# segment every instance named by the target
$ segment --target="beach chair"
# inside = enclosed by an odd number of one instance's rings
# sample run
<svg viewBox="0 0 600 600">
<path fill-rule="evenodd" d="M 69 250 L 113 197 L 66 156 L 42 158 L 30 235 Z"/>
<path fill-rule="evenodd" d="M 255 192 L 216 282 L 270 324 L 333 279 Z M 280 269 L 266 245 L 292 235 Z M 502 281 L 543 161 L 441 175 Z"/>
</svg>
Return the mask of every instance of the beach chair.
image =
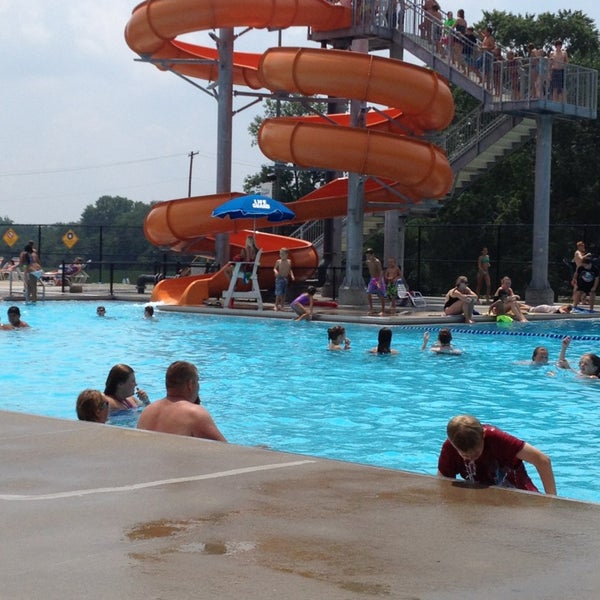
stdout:
<svg viewBox="0 0 600 600">
<path fill-rule="evenodd" d="M 258 280 L 258 268 L 260 264 L 260 259 L 262 252 L 259 248 L 255 258 L 254 263 L 244 262 L 233 262 L 233 270 L 229 286 L 224 295 L 224 307 L 230 308 L 234 299 L 254 299 L 257 303 L 258 310 L 263 310 L 263 303 Z M 239 291 L 235 289 L 238 279 L 242 279 L 246 283 L 250 282 L 252 287 L 250 291 Z M 243 266 L 252 265 L 252 270 L 249 276 L 247 272 L 243 270 Z"/>
<path fill-rule="evenodd" d="M 419 291 L 415 291 L 413 290 L 409 291 L 404 280 L 400 279 L 397 283 L 398 297 L 399 300 L 407 300 L 413 307 L 417 307 L 424 308 L 427 306 L 425 299 Z"/>
</svg>

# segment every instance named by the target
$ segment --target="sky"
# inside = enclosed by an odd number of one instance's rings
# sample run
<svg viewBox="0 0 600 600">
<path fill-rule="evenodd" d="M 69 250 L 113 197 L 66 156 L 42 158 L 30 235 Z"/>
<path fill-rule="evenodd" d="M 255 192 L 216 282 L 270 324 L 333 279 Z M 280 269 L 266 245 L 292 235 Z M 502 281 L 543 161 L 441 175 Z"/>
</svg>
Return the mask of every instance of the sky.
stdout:
<svg viewBox="0 0 600 600">
<path fill-rule="evenodd" d="M 176 76 L 135 60 L 137 56 L 125 44 L 123 31 L 137 0 L 0 0 L 0 47 L 2 55 L 0 129 L 0 217 L 7 217 L 20 224 L 78 221 L 84 209 L 103 195 L 120 196 L 147 203 L 187 196 L 191 152 L 198 152 L 193 161 L 192 195 L 214 194 L 216 190 L 217 103 L 214 98 Z M 263 114 L 260 105 L 242 111 L 249 98 L 234 98 L 234 110 L 240 110 L 233 122 L 232 191 L 242 191 L 243 179 L 270 161 L 253 145 L 247 127 L 256 114 Z M 492 3 L 464 1 L 454 4 L 441 0 L 442 10 L 464 9 L 468 23 L 480 20 L 484 9 L 523 13 L 523 2 L 498 0 Z M 582 11 L 600 24 L 600 3 L 589 1 L 567 3 L 547 0 L 528 3 L 527 12 L 556 12 L 562 8 Z M 242 35 L 235 43 L 235 50 L 262 52 L 277 44 L 277 33 L 261 30 Z M 295 28 L 282 32 L 283 45 L 316 46 L 306 40 L 307 28 Z M 186 41 L 212 44 L 205 34 L 195 34 Z"/>
</svg>

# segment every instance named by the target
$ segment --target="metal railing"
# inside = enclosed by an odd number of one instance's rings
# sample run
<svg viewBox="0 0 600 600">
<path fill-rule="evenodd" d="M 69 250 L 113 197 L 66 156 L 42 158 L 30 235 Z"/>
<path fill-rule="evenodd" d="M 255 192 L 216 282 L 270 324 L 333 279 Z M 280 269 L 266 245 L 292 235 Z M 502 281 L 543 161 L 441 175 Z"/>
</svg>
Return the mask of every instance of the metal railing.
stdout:
<svg viewBox="0 0 600 600">
<path fill-rule="evenodd" d="M 404 0 L 405 11 L 401 20 L 404 34 L 424 48 L 434 57 L 480 86 L 491 95 L 490 103 L 495 105 L 494 110 L 510 109 L 514 110 L 520 107 L 506 107 L 507 103 L 519 103 L 521 109 L 539 107 L 541 103 L 553 103 L 560 105 L 554 111 L 590 118 L 596 118 L 598 98 L 598 74 L 596 70 L 572 64 L 563 64 L 562 74 L 558 68 L 553 76 L 552 59 L 546 56 L 536 57 L 518 57 L 513 49 L 497 46 L 501 54 L 495 55 L 491 52 L 482 50 L 479 43 L 475 44 L 453 29 L 444 27 L 443 22 L 435 18 L 412 0 Z"/>
</svg>

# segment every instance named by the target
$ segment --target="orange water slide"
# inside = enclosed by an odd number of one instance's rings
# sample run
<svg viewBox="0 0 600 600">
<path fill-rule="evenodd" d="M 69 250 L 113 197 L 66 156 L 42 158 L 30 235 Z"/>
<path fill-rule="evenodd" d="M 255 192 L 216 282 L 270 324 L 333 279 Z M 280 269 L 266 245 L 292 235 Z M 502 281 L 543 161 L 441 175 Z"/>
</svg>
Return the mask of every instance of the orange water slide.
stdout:
<svg viewBox="0 0 600 600">
<path fill-rule="evenodd" d="M 229 266 L 227 265 L 215 273 L 161 280 L 153 289 L 151 300 L 167 304 L 188 305 L 199 305 L 209 298 L 218 297 L 229 287 Z M 287 247 L 292 258 L 294 271 L 300 280 L 312 275 L 318 263 L 318 255 L 313 245 L 306 241 L 257 231 L 255 235 L 257 246 L 262 249 L 259 274 L 260 287 L 271 288 L 275 285 L 273 268 L 282 247 Z M 214 236 L 208 236 L 192 242 L 186 251 L 202 253 L 214 249 Z M 230 242 L 234 255 L 244 247 L 247 235 L 250 231 L 242 230 L 230 234 Z M 251 287 L 238 282 L 236 289 L 245 290 Z"/>
<path fill-rule="evenodd" d="M 275 48 L 262 54 L 234 53 L 233 70 L 234 84 L 307 95 L 324 94 L 367 101 L 392 108 L 366 114 L 366 128 L 350 127 L 348 115 L 291 119 L 265 120 L 259 134 L 259 145 L 264 154 L 274 160 L 293 162 L 301 166 L 356 172 L 378 178 L 366 180 L 364 188 L 365 207 L 372 211 L 412 204 L 424 198 L 443 197 L 452 184 L 452 174 L 444 153 L 438 148 L 413 136 L 446 127 L 452 119 L 454 108 L 449 88 L 434 72 L 398 61 L 354 52 L 301 48 Z M 126 29 L 126 38 L 130 47 L 143 57 L 152 59 L 158 67 L 213 81 L 218 79 L 218 51 L 175 40 L 177 35 L 199 30 L 237 26 L 283 28 L 294 26 L 310 26 L 316 30 L 332 30 L 350 27 L 351 9 L 322 0 L 148 0 L 135 8 Z M 145 234 L 152 243 L 185 252 L 207 250 L 215 233 L 252 228 L 252 221 L 219 220 L 210 216 L 215 207 L 239 193 L 166 201 L 155 205 L 145 221 Z M 322 187 L 290 205 L 296 214 L 295 222 L 341 216 L 347 213 L 348 179 L 342 178 Z M 177 291 L 184 283 L 172 283 L 173 293 L 154 298 L 180 303 L 198 303 L 201 295 Z M 297 251 L 305 262 L 309 255 L 286 237 L 276 242 L 291 248 L 294 264 L 298 265 Z M 214 276 L 214 288 L 224 285 L 219 276 Z M 262 247 L 268 244 L 266 234 L 262 234 Z M 178 60 L 191 58 L 206 60 L 193 62 Z M 170 280 L 156 287 L 168 287 Z"/>
</svg>

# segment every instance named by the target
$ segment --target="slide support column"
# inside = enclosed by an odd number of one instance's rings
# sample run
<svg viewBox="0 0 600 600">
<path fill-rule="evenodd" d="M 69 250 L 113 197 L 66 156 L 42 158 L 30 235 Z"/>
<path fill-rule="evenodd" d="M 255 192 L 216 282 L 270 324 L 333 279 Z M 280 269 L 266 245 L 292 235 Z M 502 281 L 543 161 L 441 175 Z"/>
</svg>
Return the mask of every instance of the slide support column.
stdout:
<svg viewBox="0 0 600 600">
<path fill-rule="evenodd" d="M 217 174 L 216 193 L 231 193 L 232 130 L 233 78 L 233 28 L 221 28 L 219 32 L 218 45 L 219 59 L 218 104 Z M 215 243 L 216 261 L 219 266 L 224 266 L 230 259 L 229 233 L 220 233 L 215 236 Z"/>
<path fill-rule="evenodd" d="M 548 278 L 549 234 L 550 212 L 551 158 L 552 142 L 552 134 L 553 116 L 541 114 L 537 116 L 536 156 L 535 177 L 532 261 L 532 278 L 526 290 L 525 300 L 529 305 L 550 304 L 554 303 L 554 292 L 550 286 Z"/>
</svg>

